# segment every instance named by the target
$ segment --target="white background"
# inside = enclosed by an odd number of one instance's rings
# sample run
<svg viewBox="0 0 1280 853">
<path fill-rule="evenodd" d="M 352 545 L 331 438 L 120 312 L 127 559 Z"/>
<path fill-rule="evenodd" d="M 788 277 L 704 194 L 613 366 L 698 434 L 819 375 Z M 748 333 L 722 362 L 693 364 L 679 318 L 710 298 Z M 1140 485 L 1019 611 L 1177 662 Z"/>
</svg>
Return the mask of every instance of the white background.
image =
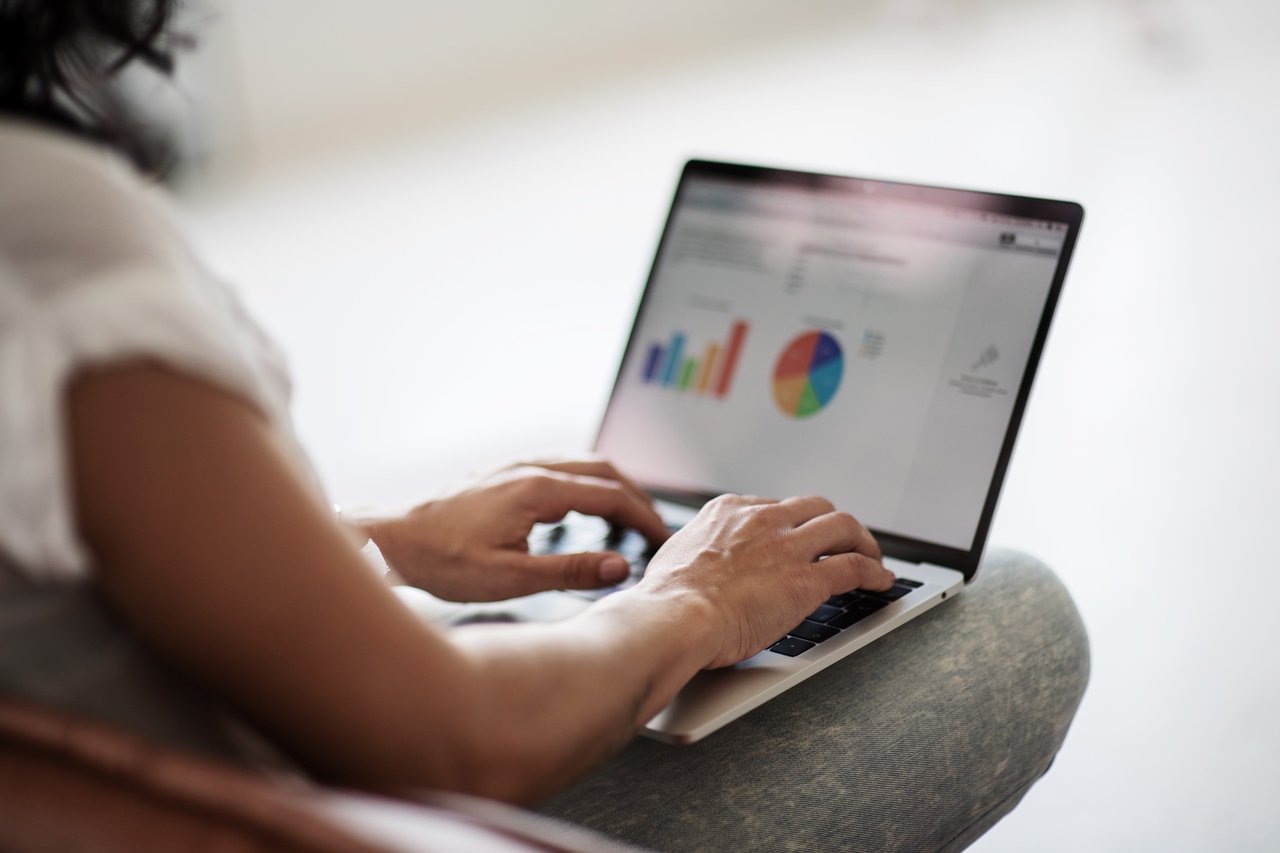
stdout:
<svg viewBox="0 0 1280 853">
<path fill-rule="evenodd" d="M 235 61 L 204 81 L 221 111 L 214 128 L 224 147 L 186 199 L 198 241 L 283 342 L 297 372 L 299 425 L 338 500 L 399 500 L 513 455 L 584 448 L 600 411 L 680 162 L 691 154 L 1079 199 L 1089 212 L 992 536 L 994 544 L 1024 548 L 1053 564 L 1076 596 L 1094 640 L 1094 680 L 1057 764 L 1014 814 L 974 848 L 981 851 L 1272 850 L 1280 843 L 1280 731 L 1274 518 L 1280 506 L 1277 197 L 1280 193 L 1279 6 L 1266 0 L 823 3 L 412 3 L 402 0 L 330 5 L 284 1 L 268 4 L 233 3 L 209 55 Z"/>
</svg>

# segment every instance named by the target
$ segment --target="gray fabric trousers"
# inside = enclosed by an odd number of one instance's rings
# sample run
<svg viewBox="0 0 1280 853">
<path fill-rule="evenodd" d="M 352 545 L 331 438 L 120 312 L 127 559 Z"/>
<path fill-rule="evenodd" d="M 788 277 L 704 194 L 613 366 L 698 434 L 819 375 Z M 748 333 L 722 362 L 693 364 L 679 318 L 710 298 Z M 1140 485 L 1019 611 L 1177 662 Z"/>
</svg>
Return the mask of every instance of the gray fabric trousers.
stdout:
<svg viewBox="0 0 1280 853">
<path fill-rule="evenodd" d="M 1085 689 L 1089 670 L 1088 640 L 1081 620 L 1063 585 L 1045 565 L 1015 551 L 990 552 L 975 580 L 961 594 L 691 747 L 668 746 L 641 737 L 591 777 L 545 804 L 542 812 L 659 851 L 790 851 L 794 850 L 959 851 L 970 844 L 1014 807 L 1054 760 Z"/>
</svg>

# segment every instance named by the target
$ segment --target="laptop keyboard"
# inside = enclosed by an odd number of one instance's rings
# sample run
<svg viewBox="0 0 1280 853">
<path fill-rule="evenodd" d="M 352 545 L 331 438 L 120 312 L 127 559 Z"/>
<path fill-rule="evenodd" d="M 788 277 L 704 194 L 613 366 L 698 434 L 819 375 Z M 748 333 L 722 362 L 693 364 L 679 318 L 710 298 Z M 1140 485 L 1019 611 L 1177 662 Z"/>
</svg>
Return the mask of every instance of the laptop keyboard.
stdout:
<svg viewBox="0 0 1280 853">
<path fill-rule="evenodd" d="M 875 592 L 860 590 L 833 596 L 788 633 L 785 637 L 770 647 L 770 651 L 789 656 L 796 656 L 837 635 L 922 586 L 921 582 L 899 576 L 891 589 L 883 592 Z"/>
<path fill-rule="evenodd" d="M 637 584 L 655 551 L 641 534 L 633 530 L 618 527 L 598 518 L 571 513 L 557 524 L 536 524 L 529 537 L 530 554 L 543 554 L 606 550 L 617 552 L 626 558 L 631 568 L 629 577 L 618 585 L 594 590 L 569 590 L 573 594 L 593 601 Z M 771 647 L 769 651 L 789 656 L 799 655 L 836 636 L 923 585 L 920 581 L 899 577 L 891 589 L 883 592 L 854 591 L 833 596 Z"/>
</svg>

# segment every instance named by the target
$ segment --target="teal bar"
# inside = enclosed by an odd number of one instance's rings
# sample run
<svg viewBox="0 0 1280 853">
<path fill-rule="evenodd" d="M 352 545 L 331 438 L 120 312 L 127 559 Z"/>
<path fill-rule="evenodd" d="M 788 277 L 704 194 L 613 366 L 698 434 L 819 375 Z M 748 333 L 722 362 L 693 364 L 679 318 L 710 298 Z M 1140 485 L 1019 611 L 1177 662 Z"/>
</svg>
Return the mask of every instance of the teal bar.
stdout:
<svg viewBox="0 0 1280 853">
<path fill-rule="evenodd" d="M 668 387 L 674 385 L 678 378 L 677 373 L 681 364 L 686 335 L 682 333 L 675 333 L 672 338 L 663 375 L 663 385 Z"/>
</svg>

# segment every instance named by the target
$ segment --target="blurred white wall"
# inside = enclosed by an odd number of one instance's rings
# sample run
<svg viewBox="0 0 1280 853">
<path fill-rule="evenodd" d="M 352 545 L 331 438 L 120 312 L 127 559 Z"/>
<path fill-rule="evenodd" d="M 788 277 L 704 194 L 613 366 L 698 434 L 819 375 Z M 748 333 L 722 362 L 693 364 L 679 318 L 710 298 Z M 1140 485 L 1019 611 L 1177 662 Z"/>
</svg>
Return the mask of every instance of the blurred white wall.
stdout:
<svg viewBox="0 0 1280 853">
<path fill-rule="evenodd" d="M 593 2 L 589 0 L 482 0 L 466 3 L 435 0 L 368 0 L 359 3 L 280 0 L 268 3 L 223 0 L 201 24 L 204 105 L 216 104 L 220 126 L 202 128 L 203 136 L 221 139 L 224 165 L 266 172 L 375 143 L 578 91 L 607 86 L 628 77 L 698 65 L 712 59 L 818 33 L 845 31 L 876 20 L 934 28 L 967 27 L 1010 0 L 647 0 L 643 2 Z M 1025 0 L 1019 5 L 1052 3 L 1056 0 Z"/>
</svg>

